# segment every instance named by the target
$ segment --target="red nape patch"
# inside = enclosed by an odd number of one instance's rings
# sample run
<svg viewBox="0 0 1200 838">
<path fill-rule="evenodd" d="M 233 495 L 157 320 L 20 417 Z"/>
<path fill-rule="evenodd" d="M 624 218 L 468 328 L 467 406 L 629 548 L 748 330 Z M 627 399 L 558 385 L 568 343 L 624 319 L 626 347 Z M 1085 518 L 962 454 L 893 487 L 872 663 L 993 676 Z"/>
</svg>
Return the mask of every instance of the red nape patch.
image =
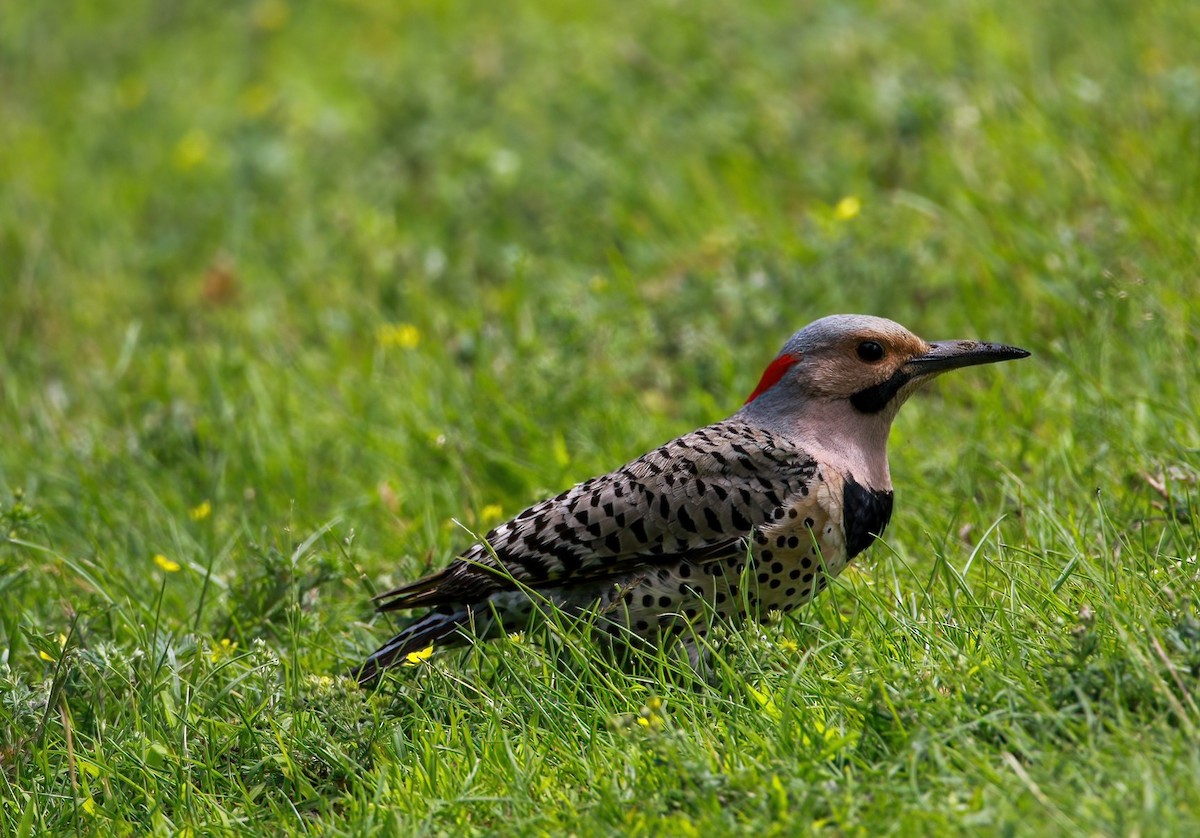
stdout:
<svg viewBox="0 0 1200 838">
<path fill-rule="evenodd" d="M 783 354 L 772 361 L 765 370 L 757 386 L 745 402 L 747 404 L 772 387 L 784 376 L 789 369 L 801 360 L 800 356 L 788 354 Z"/>
</svg>

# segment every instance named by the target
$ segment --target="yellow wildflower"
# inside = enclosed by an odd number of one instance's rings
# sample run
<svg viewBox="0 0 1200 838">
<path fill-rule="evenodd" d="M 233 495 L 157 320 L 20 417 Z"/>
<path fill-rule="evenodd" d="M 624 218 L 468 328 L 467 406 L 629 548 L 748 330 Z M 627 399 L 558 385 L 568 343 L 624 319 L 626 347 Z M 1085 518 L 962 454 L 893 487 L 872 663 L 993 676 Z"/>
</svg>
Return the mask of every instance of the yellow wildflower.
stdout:
<svg viewBox="0 0 1200 838">
<path fill-rule="evenodd" d="M 39 651 L 39 657 L 40 659 L 51 663 L 56 662 L 57 659 L 44 651 Z M 65 648 L 67 640 L 66 635 L 59 633 L 56 639 L 60 650 Z"/>
<path fill-rule="evenodd" d="M 211 139 L 202 131 L 194 129 L 181 138 L 174 149 L 174 162 L 177 168 L 185 171 L 193 169 L 204 163 L 209 158 L 212 147 Z"/>
<path fill-rule="evenodd" d="M 842 221 L 850 220 L 858 215 L 861 210 L 861 201 L 856 197 L 852 196 L 848 196 L 843 198 L 835 205 L 833 213 L 835 219 Z"/>
<path fill-rule="evenodd" d="M 432 642 L 429 646 L 421 650 L 410 653 L 404 658 L 404 665 L 409 666 L 415 666 L 428 659 L 432 656 L 434 649 Z"/>
<path fill-rule="evenodd" d="M 484 506 L 480 513 L 480 523 L 490 528 L 493 524 L 498 523 L 502 520 L 503 516 L 502 508 L 500 504 L 489 504 Z"/>
<path fill-rule="evenodd" d="M 177 572 L 182 568 L 179 563 L 168 558 L 162 554 L 156 554 L 153 558 L 154 563 L 162 570 L 169 573 Z"/>
<path fill-rule="evenodd" d="M 789 638 L 782 638 L 778 643 L 779 648 L 785 652 L 790 653 L 797 652 L 799 648 L 797 642 Z"/>
<path fill-rule="evenodd" d="M 200 521 L 204 520 L 210 516 L 212 510 L 212 506 L 210 500 L 205 500 L 189 511 L 189 517 L 194 521 Z"/>
<path fill-rule="evenodd" d="M 636 724 L 641 727 L 652 730 L 660 730 L 665 724 L 665 718 L 662 712 L 662 699 L 657 696 L 652 696 L 647 700 L 645 705 L 640 709 L 636 719 Z"/>
<path fill-rule="evenodd" d="M 414 349 L 419 345 L 421 337 L 419 329 L 414 325 L 407 323 L 400 323 L 396 324 L 384 324 L 377 328 L 377 340 L 380 345 L 386 348 L 397 347 L 404 349 Z"/>
<path fill-rule="evenodd" d="M 222 659 L 231 655 L 236 651 L 238 644 L 227 638 L 223 638 L 220 642 L 213 647 L 210 656 L 212 663 L 217 663 Z"/>
</svg>

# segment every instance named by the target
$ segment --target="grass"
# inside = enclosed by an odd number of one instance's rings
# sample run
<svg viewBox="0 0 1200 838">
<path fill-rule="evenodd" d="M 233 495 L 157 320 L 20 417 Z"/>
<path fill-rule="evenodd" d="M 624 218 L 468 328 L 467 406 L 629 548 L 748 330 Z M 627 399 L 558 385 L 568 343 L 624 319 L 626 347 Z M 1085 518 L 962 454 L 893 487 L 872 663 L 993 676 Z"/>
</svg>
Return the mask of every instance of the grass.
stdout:
<svg viewBox="0 0 1200 838">
<path fill-rule="evenodd" d="M 0 597 L 0 834 L 284 833 L 829 834 L 1195 834 L 1200 828 L 1200 726 L 1198 258 L 1200 203 L 1200 6 L 1183 1 L 1017 5 L 996 2 L 606 3 L 132 3 L 7 4 L 0 11 L 0 284 Z M 627 671 L 611 665 L 577 625 L 432 658 L 363 693 L 339 676 L 393 628 L 368 608 L 371 593 L 445 562 L 480 527 L 735 409 L 788 333 L 837 310 L 889 315 L 929 337 L 983 337 L 1032 349 L 1032 360 L 949 376 L 903 410 L 891 440 L 898 510 L 886 537 L 797 619 L 725 639 L 710 683 L 700 684 L 665 652 Z"/>
</svg>

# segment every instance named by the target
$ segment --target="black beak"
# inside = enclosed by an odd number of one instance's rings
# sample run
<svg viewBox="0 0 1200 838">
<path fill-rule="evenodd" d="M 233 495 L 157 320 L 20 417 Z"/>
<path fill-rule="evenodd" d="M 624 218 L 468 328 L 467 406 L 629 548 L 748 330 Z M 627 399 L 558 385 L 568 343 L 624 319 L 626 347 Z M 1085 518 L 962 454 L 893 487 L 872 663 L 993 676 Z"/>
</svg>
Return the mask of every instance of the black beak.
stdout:
<svg viewBox="0 0 1200 838">
<path fill-rule="evenodd" d="M 942 341 L 930 344 L 930 349 L 926 354 L 912 359 L 902 369 L 912 377 L 917 377 L 969 366 L 993 363 L 1024 358 L 1030 355 L 1028 351 L 1015 347 L 998 344 L 966 340 L 968 341 Z"/>
</svg>

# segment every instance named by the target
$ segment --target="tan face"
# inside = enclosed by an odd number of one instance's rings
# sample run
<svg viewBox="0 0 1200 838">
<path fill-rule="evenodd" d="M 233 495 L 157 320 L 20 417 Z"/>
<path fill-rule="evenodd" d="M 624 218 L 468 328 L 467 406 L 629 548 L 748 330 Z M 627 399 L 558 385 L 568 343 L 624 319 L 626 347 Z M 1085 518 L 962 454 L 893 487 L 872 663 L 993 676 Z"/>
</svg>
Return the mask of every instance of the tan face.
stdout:
<svg viewBox="0 0 1200 838">
<path fill-rule="evenodd" d="M 827 399 L 848 399 L 873 389 L 892 386 L 897 390 L 906 385 L 904 367 L 915 358 L 925 356 L 931 345 L 902 327 L 890 328 L 865 328 L 852 330 L 829 344 L 807 354 L 797 369 L 799 379 L 806 390 L 814 396 Z"/>
<path fill-rule="evenodd" d="M 743 409 L 765 426 L 793 424 L 812 419 L 814 406 L 822 405 L 834 411 L 827 416 L 842 417 L 821 419 L 828 426 L 864 416 L 880 418 L 885 429 L 901 404 L 921 386 L 944 371 L 1026 357 L 1029 353 L 1016 347 L 973 340 L 926 342 L 893 321 L 866 315 L 832 315 L 812 322 L 794 335 L 766 369 Z"/>
</svg>

